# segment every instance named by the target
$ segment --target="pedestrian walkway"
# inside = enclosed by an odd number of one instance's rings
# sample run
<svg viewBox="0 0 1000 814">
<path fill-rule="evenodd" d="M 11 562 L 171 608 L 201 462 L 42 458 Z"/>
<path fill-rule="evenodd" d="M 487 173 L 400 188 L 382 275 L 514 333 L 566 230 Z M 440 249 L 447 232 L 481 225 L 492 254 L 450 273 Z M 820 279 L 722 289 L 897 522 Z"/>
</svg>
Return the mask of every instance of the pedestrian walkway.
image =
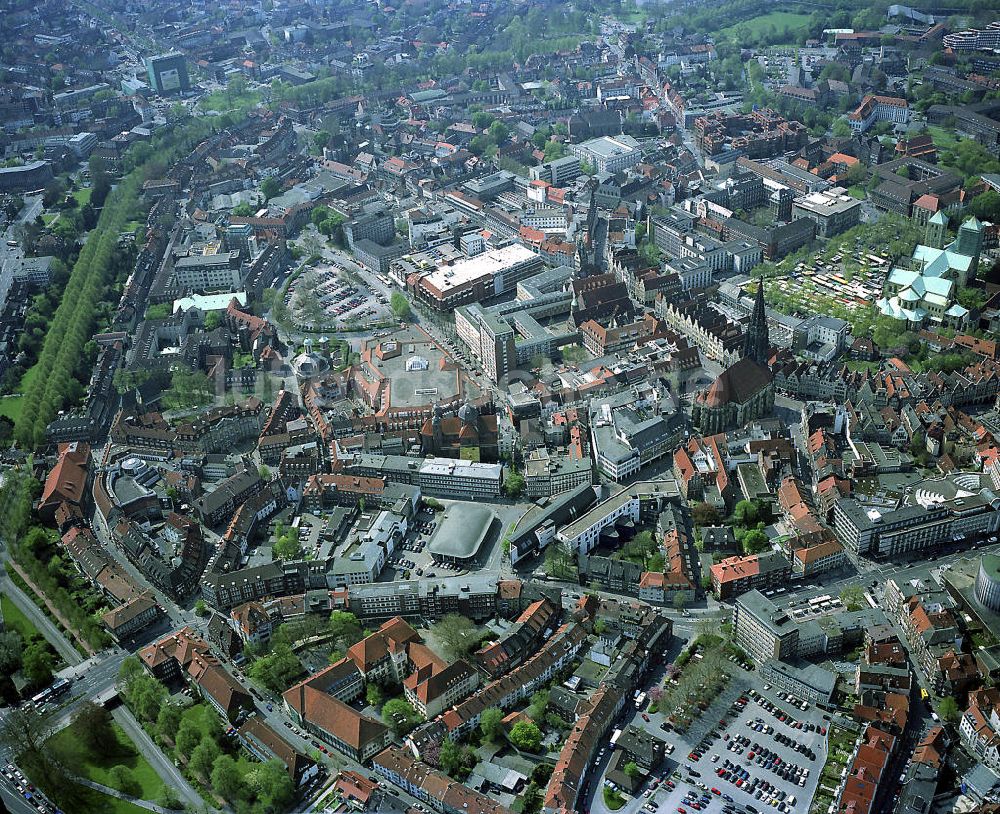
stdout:
<svg viewBox="0 0 1000 814">
<path fill-rule="evenodd" d="M 90 655 L 94 655 L 96 651 L 75 631 L 67 619 L 65 619 L 52 603 L 39 588 L 35 585 L 24 571 L 14 560 L 10 560 L 10 564 L 29 587 L 45 604 L 49 611 L 59 622 L 87 652 Z"/>
<path fill-rule="evenodd" d="M 176 812 L 162 807 L 154 803 L 131 796 L 115 789 L 84 778 L 75 777 L 75 780 L 81 785 L 91 788 L 107 795 L 130 803 L 136 806 L 161 814 L 176 814 Z"/>
<path fill-rule="evenodd" d="M 198 808 L 207 806 L 197 791 L 193 788 L 174 763 L 157 746 L 125 705 L 113 709 L 112 716 L 132 740 L 141 754 L 145 757 L 166 785 L 173 788 L 183 803 Z M 227 806 L 226 811 L 230 811 Z"/>
<path fill-rule="evenodd" d="M 70 665 L 79 665 L 84 661 L 83 657 L 62 633 L 38 607 L 30 597 L 3 572 L 0 572 L 0 590 L 13 601 L 35 626 L 63 659 Z"/>
</svg>

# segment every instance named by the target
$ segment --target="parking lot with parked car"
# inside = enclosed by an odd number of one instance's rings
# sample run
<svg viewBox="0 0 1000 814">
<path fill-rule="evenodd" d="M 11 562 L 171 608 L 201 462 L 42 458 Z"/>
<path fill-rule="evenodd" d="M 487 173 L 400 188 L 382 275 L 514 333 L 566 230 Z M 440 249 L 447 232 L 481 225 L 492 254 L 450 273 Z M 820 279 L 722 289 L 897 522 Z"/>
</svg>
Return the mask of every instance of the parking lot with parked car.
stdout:
<svg viewBox="0 0 1000 814">
<path fill-rule="evenodd" d="M 394 554 L 388 559 L 388 564 L 392 571 L 388 576 L 405 578 L 420 577 L 451 576 L 465 572 L 459 566 L 444 562 L 436 562 L 426 550 L 429 542 L 440 522 L 439 516 L 433 512 L 424 510 L 415 515 L 406 535 L 397 545 Z"/>
<path fill-rule="evenodd" d="M 730 686 L 685 734 L 676 733 L 659 713 L 638 712 L 631 722 L 667 741 L 667 757 L 662 766 L 655 770 L 634 799 L 628 801 L 622 811 L 626 814 L 689 814 L 693 812 L 723 812 L 727 814 L 794 814 L 806 810 L 816 788 L 827 752 L 827 722 L 821 709 L 761 682 L 754 673 L 736 669 Z"/>
<path fill-rule="evenodd" d="M 393 319 L 388 299 L 382 292 L 369 288 L 364 282 L 332 265 L 319 265 L 303 272 L 289 288 L 285 295 L 285 302 L 297 322 L 319 325 L 344 325 L 350 323 L 377 323 Z"/>
</svg>

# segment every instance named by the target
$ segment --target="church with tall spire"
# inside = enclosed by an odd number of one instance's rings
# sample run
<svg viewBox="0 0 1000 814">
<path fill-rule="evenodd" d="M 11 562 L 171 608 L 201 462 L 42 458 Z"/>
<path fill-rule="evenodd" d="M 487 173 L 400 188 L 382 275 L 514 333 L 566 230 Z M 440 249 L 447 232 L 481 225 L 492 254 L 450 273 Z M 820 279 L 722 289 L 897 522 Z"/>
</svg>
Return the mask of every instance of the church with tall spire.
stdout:
<svg viewBox="0 0 1000 814">
<path fill-rule="evenodd" d="M 704 434 L 715 434 L 733 427 L 739 427 L 771 413 L 774 405 L 774 383 L 769 367 L 770 341 L 765 307 L 763 278 L 759 283 L 753 311 L 745 332 L 742 358 L 721 373 L 712 384 L 697 393 L 692 403 L 692 423 Z"/>
<path fill-rule="evenodd" d="M 744 335 L 742 357 L 751 359 L 763 367 L 768 367 L 770 352 L 770 342 L 764 295 L 764 283 L 762 277 L 759 282 L 753 310 Z"/>
</svg>

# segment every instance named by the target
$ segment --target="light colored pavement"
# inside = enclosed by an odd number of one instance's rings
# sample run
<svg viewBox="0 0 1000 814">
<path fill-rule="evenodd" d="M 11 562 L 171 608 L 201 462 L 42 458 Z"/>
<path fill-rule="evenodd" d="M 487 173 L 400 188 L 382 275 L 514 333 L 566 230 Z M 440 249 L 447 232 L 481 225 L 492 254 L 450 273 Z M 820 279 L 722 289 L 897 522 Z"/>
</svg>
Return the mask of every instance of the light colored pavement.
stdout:
<svg viewBox="0 0 1000 814">
<path fill-rule="evenodd" d="M 175 813 L 151 802 L 127 795 L 113 788 L 82 778 L 77 778 L 77 782 L 84 786 L 94 789 L 108 795 L 128 802 L 138 807 L 162 814 L 175 814 Z"/>
</svg>

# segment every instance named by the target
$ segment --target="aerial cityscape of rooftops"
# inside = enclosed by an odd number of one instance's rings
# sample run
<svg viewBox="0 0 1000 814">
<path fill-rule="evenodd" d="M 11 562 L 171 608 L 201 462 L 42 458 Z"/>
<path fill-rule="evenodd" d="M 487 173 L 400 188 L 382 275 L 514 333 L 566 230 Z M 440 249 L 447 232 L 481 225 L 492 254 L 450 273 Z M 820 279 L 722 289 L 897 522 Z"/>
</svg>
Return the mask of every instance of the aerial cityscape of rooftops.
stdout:
<svg viewBox="0 0 1000 814">
<path fill-rule="evenodd" d="M 15 814 L 320 814 L 1000 814 L 1000 0 L 901 5 L 875 0 L 250 0 L 226 3 L 152 0 L 3 0 L 0 11 L 0 811 Z"/>
</svg>

